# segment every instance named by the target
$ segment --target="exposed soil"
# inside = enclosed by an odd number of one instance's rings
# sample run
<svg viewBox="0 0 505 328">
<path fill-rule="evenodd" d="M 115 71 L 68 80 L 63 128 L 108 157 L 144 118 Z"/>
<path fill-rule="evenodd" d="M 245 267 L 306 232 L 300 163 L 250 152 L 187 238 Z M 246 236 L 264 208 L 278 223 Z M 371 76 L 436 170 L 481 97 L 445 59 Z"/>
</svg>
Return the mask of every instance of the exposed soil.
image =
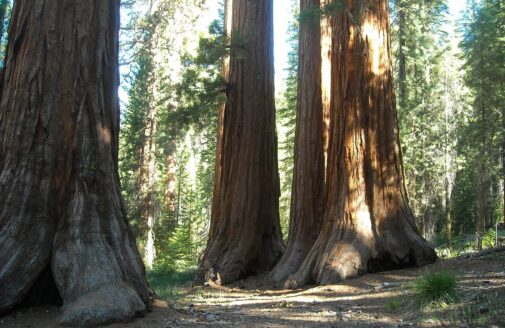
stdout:
<svg viewBox="0 0 505 328">
<path fill-rule="evenodd" d="M 295 290 L 279 290 L 265 288 L 261 278 L 250 279 L 229 287 L 216 287 L 188 288 L 186 295 L 173 305 L 159 300 L 155 301 L 153 312 L 131 323 L 113 324 L 110 328 L 197 327 L 203 326 L 222 327 L 487 327 L 505 327 L 505 251 L 480 256 L 440 261 L 427 267 L 367 275 L 341 284 Z M 450 305 L 441 305 L 422 308 L 415 304 L 413 295 L 407 286 L 414 279 L 427 271 L 446 270 L 455 272 L 459 278 L 457 302 Z M 0 318 L 0 327 L 46 328 L 58 326 L 59 309 L 51 307 L 40 307 L 21 310 Z"/>
</svg>

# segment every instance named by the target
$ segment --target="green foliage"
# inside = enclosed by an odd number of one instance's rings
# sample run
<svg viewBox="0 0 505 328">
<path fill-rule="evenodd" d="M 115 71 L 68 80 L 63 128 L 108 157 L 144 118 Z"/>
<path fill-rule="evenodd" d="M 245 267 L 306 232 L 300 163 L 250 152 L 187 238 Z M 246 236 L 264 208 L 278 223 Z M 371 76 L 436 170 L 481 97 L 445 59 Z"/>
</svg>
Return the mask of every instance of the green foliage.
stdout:
<svg viewBox="0 0 505 328">
<path fill-rule="evenodd" d="M 8 28 L 10 20 L 13 5 L 13 1 L 5 1 L 5 5 L 0 4 L 0 23 L 3 27 L 2 32 L 3 32 L 0 36 L 0 67 L 3 67 L 3 63 L 8 39 Z"/>
<path fill-rule="evenodd" d="M 213 173 L 214 153 L 206 155 L 198 145 L 204 144 L 206 135 L 197 135 L 191 128 L 185 139 L 178 146 L 176 175 L 175 208 L 174 218 L 175 216 L 174 228 L 162 236 L 158 236 L 159 239 L 164 239 L 166 243 L 159 243 L 156 267 L 160 269 L 164 268 L 170 270 L 183 271 L 196 266 L 199 254 L 203 251 L 206 241 L 208 230 L 208 223 L 210 219 Z M 215 149 L 215 144 L 210 144 L 210 149 Z M 212 134 L 212 142 L 216 135 Z"/>
<path fill-rule="evenodd" d="M 437 272 L 430 272 L 421 277 L 417 278 L 412 284 L 412 290 L 417 303 L 422 306 L 426 306 L 436 304 L 451 303 L 455 301 L 456 297 L 456 289 L 458 284 L 456 275 L 454 273 L 447 271 L 441 271 Z"/>
<path fill-rule="evenodd" d="M 184 73 L 180 82 L 177 87 L 177 95 L 181 102 L 181 106 L 177 110 L 170 113 L 164 118 L 168 123 L 178 122 L 181 129 L 193 125 L 199 129 L 203 129 L 217 122 L 218 109 L 224 100 L 224 92 L 226 89 L 226 84 L 220 73 L 221 60 L 227 52 L 227 42 L 223 34 L 223 21 L 213 21 L 209 29 L 209 36 L 200 38 L 198 51 L 195 57 L 187 53 L 182 59 Z"/>
<path fill-rule="evenodd" d="M 222 22 L 212 22 L 208 33 L 200 36 L 193 25 L 203 6 L 202 0 L 174 1 L 163 0 L 146 13 L 135 13 L 135 3 L 127 4 L 130 20 L 125 29 L 128 33 L 123 36 L 125 45 L 132 45 L 132 51 L 123 50 L 123 57 L 133 56 L 130 73 L 125 76 L 128 88 L 128 101 L 121 117 L 122 121 L 120 142 L 119 167 L 123 193 L 129 218 L 141 250 L 146 246 L 148 228 L 144 216 L 146 206 L 150 206 L 154 221 L 153 231 L 156 254 L 154 266 L 157 270 L 182 271 L 194 267 L 206 240 L 210 213 L 215 156 L 217 116 L 222 99 L 224 84 L 220 75 L 220 59 L 223 52 Z"/>
<path fill-rule="evenodd" d="M 446 20 L 446 1 L 425 1 L 395 0 L 393 8 L 393 50 L 395 57 L 395 77 L 401 139 L 405 171 L 411 206 L 424 236 L 429 239 L 433 237 L 443 216 L 443 201 L 445 197 L 445 188 L 446 172 L 453 169 L 446 166 L 445 155 L 453 156 L 453 149 L 456 143 L 454 132 L 457 107 L 451 106 L 449 116 L 446 115 L 447 102 L 445 97 L 447 93 L 458 102 L 459 95 L 453 94 L 459 90 L 456 64 L 446 65 L 454 56 L 454 52 L 448 47 L 447 37 L 442 27 Z"/>
<path fill-rule="evenodd" d="M 320 19 L 323 14 L 323 9 L 318 6 L 311 6 L 311 7 L 305 10 L 300 12 L 298 18 L 299 24 L 308 24 L 319 23 Z"/>
<path fill-rule="evenodd" d="M 292 20 L 291 24 L 288 32 L 290 36 L 290 44 L 291 48 L 288 57 L 287 77 L 285 81 L 285 88 L 280 97 L 276 100 L 277 116 L 277 128 L 279 136 L 279 168 L 281 181 L 280 214 L 280 220 L 284 238 L 288 237 L 288 230 L 290 216 L 291 194 L 293 178 L 294 156 L 295 135 L 296 123 L 297 91 L 298 85 L 297 75 L 298 65 L 298 36 L 299 26 L 296 20 Z M 294 14 L 297 10 L 297 3 L 293 1 L 292 10 Z"/>
<path fill-rule="evenodd" d="M 466 72 L 465 81 L 472 91 L 473 99 L 472 105 L 473 115 L 470 119 L 463 138 L 459 146 L 461 152 L 465 154 L 465 161 L 462 166 L 466 173 L 462 182 L 469 187 L 465 192 L 476 194 L 475 200 L 465 203 L 459 202 L 463 208 L 471 208 L 476 222 L 481 221 L 488 227 L 498 220 L 503 220 L 503 214 L 496 211 L 499 203 L 498 197 L 497 184 L 505 178 L 504 156 L 505 146 L 505 111 L 503 105 L 505 98 L 505 15 L 503 0 L 485 0 L 478 2 L 470 2 L 462 26 L 464 37 L 460 45 L 464 52 L 465 63 L 464 68 Z"/>
</svg>

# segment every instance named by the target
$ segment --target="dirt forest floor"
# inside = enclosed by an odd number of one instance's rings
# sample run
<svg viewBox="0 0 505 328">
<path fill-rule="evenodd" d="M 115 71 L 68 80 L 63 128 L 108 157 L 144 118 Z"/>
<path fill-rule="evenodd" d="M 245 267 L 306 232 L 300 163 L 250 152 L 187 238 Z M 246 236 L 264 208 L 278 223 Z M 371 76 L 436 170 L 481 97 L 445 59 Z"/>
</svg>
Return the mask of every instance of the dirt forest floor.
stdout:
<svg viewBox="0 0 505 328">
<path fill-rule="evenodd" d="M 427 267 L 367 275 L 341 284 L 295 290 L 278 290 L 262 287 L 261 278 L 250 279 L 229 287 L 220 287 L 186 288 L 185 295 L 175 303 L 170 304 L 160 300 L 156 300 L 153 312 L 131 323 L 113 324 L 111 328 L 127 328 L 210 327 L 491 327 L 505 327 L 505 252 L 501 251 L 485 255 L 441 261 Z M 458 278 L 458 297 L 455 303 L 421 308 L 415 304 L 413 295 L 409 288 L 412 280 L 426 273 L 441 270 L 454 272 Z M 43 307 L 22 310 L 0 318 L 0 327 L 46 328 L 51 327 L 58 327 L 57 320 L 60 312 L 57 308 Z"/>
</svg>

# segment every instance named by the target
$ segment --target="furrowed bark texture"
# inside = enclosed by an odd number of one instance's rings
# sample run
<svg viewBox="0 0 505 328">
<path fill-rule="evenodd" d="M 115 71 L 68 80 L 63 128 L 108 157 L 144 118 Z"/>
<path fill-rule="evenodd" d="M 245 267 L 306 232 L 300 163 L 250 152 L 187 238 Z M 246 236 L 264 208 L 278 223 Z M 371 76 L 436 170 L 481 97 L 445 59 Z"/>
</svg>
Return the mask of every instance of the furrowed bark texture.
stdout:
<svg viewBox="0 0 505 328">
<path fill-rule="evenodd" d="M 329 284 L 369 272 L 432 263 L 436 258 L 435 252 L 420 236 L 414 223 L 413 215 L 409 207 L 404 182 L 394 95 L 392 86 L 388 12 L 388 2 L 384 0 L 368 2 L 346 0 L 347 9 L 334 14 L 332 65 L 333 69 L 332 76 L 331 125 L 323 227 L 317 241 L 298 271 L 286 280 L 286 287 L 295 287 L 310 282 Z"/>
<path fill-rule="evenodd" d="M 317 239 L 322 221 L 324 178 L 323 129 L 323 110 L 321 90 L 321 31 L 319 18 L 300 22 L 299 47 L 297 119 L 295 154 L 295 165 L 291 203 L 289 233 L 289 237 L 286 250 L 281 259 L 272 272 L 272 278 L 276 281 L 282 281 L 292 273 L 296 272 Z M 300 0 L 300 12 L 320 7 L 320 0 Z"/>
<path fill-rule="evenodd" d="M 322 95 L 323 117 L 323 141 L 324 161 L 325 175 L 328 162 L 329 132 L 330 124 L 331 93 L 331 83 L 332 65 L 331 61 L 332 45 L 332 24 L 333 22 L 328 15 L 323 15 L 320 20 L 321 38 L 320 42 L 321 46 L 321 89 Z M 321 8 L 331 4 L 333 0 L 321 0 L 320 2 Z M 325 176 L 325 182 L 326 180 L 326 174 Z"/>
<path fill-rule="evenodd" d="M 22 302 L 43 271 L 50 266 L 51 276 L 63 301 L 62 323 L 73 325 L 91 325 L 130 320 L 146 311 L 150 303 L 143 265 L 127 222 L 120 194 L 117 169 L 119 118 L 117 91 L 119 81 L 118 62 L 119 1 L 88 0 L 84 1 L 62 0 L 55 1 L 35 0 L 17 0 L 11 23 L 0 109 L 0 250 L 0 312 L 8 310 Z M 43 291 L 49 288 L 47 284 L 35 286 Z"/>
<path fill-rule="evenodd" d="M 227 100 L 223 115 L 222 139 L 217 156 L 220 162 L 216 177 L 218 186 L 215 190 L 211 225 L 208 244 L 200 263 L 196 283 L 201 283 L 206 279 L 212 279 L 221 284 L 230 283 L 248 275 L 270 270 L 282 254 L 283 248 L 278 210 L 279 184 L 276 149 L 273 62 L 273 0 L 233 0 L 232 5 L 232 36 Z"/>
</svg>

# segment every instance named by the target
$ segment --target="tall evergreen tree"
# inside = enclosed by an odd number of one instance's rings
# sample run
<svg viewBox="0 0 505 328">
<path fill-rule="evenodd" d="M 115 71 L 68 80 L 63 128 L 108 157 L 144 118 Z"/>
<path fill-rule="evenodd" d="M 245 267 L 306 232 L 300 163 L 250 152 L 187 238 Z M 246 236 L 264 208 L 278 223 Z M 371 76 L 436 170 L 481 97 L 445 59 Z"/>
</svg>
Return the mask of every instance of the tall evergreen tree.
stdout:
<svg viewBox="0 0 505 328">
<path fill-rule="evenodd" d="M 275 128 L 274 84 L 273 73 L 273 0 L 262 0 L 254 2 L 246 0 L 233 0 L 231 4 L 231 49 L 226 103 L 221 122 L 220 140 L 218 145 L 216 177 L 212 217 L 208 244 L 199 265 L 199 270 L 196 281 L 200 283 L 207 279 L 212 279 L 220 283 L 230 283 L 251 274 L 270 270 L 284 250 L 279 221 L 279 180 L 277 168 L 277 150 Z"/>
<path fill-rule="evenodd" d="M 482 249 L 482 237 L 491 220 L 493 209 L 496 205 L 492 200 L 491 194 L 494 183 L 499 178 L 503 179 L 503 173 L 497 164 L 503 159 L 503 142 L 504 138 L 503 121 L 503 110 L 505 83 L 504 75 L 505 71 L 505 41 L 505 22 L 503 21 L 505 4 L 500 0 L 486 0 L 479 3 L 472 2 L 468 9 L 465 27 L 465 36 L 462 46 L 465 51 L 465 56 L 467 72 L 467 82 L 474 95 L 473 108 L 475 117 L 471 123 L 473 137 L 468 139 L 467 150 L 469 154 L 469 163 L 476 173 L 474 177 L 477 208 L 475 227 L 478 238 L 478 247 Z"/>
<path fill-rule="evenodd" d="M 276 104 L 277 112 L 277 128 L 279 135 L 279 165 L 281 190 L 280 205 L 280 219 L 284 238 L 288 238 L 288 233 L 290 217 L 291 195 L 293 180 L 294 153 L 296 122 L 298 64 L 298 43 L 299 25 L 295 17 L 299 11 L 298 6 L 298 1 L 293 1 L 292 7 L 293 19 L 288 29 L 290 50 L 288 54 L 288 60 L 287 75 L 285 80 L 284 90 L 281 90 L 281 95 Z"/>
<path fill-rule="evenodd" d="M 166 237 L 176 226 L 176 184 L 177 151 L 176 146 L 187 130 L 186 124 L 173 116 L 183 105 L 177 91 L 183 77 L 184 67 L 184 53 L 188 44 L 197 44 L 198 38 L 187 27 L 196 22 L 202 10 L 203 4 L 201 0 L 178 1 L 164 1 L 150 1 L 146 13 L 134 15 L 125 29 L 131 32 L 125 38 L 132 49 L 124 54 L 133 56 L 133 74 L 130 78 L 129 98 L 123 118 L 124 124 L 121 131 L 121 177 L 128 210 L 135 227 L 138 244 L 142 250 L 144 260 L 150 269 L 155 265 L 156 249 L 162 249 L 168 241 Z"/>
<path fill-rule="evenodd" d="M 444 230 L 446 240 L 450 242 L 453 228 L 452 208 L 453 192 L 458 159 L 457 146 L 459 140 L 458 131 L 466 123 L 468 95 L 463 84 L 463 77 L 460 67 L 458 47 L 449 41 L 459 38 L 447 17 L 447 9 L 446 0 L 426 1 L 394 0 L 393 5 L 393 46 L 395 57 L 395 76 L 401 134 L 403 141 L 403 149 L 407 187 L 412 207 L 422 234 L 433 241 L 437 232 Z"/>
<path fill-rule="evenodd" d="M 364 3 L 360 1 L 346 0 L 344 10 L 333 11 L 332 50 L 332 82 L 330 122 L 330 135 L 323 226 L 316 242 L 297 272 L 288 278 L 286 286 L 291 288 L 313 281 L 319 284 L 331 283 L 372 271 L 432 263 L 436 258 L 435 251 L 419 236 L 408 202 L 405 188 L 392 81 L 391 60 L 389 49 L 389 23 L 388 2 L 384 0 Z"/>
<path fill-rule="evenodd" d="M 321 32 L 319 16 L 300 22 L 298 66 L 297 115 L 296 139 L 295 144 L 295 156 L 288 242 L 286 250 L 272 273 L 274 280 L 281 281 L 297 270 L 312 247 L 318 235 L 322 220 L 323 204 L 324 176 L 323 129 L 323 112 L 321 82 Z M 300 12 L 319 11 L 321 5 L 319 0 L 300 0 Z"/>
</svg>

